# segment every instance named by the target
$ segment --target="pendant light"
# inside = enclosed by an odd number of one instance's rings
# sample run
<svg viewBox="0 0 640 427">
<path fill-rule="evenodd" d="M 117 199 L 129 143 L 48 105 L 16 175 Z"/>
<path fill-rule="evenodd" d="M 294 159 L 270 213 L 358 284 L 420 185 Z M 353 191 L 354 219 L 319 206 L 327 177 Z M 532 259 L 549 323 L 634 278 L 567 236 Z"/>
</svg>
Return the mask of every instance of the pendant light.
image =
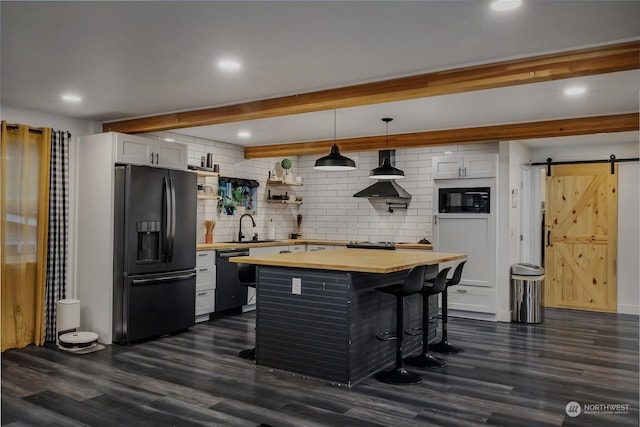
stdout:
<svg viewBox="0 0 640 427">
<path fill-rule="evenodd" d="M 339 148 L 335 142 L 336 140 L 336 110 L 334 110 L 334 143 L 331 148 L 329 154 L 316 160 L 314 167 L 315 170 L 332 171 L 343 171 L 356 169 L 355 162 L 351 159 L 340 154 Z"/>
<path fill-rule="evenodd" d="M 401 170 L 392 166 L 390 163 L 389 155 L 383 161 L 382 165 L 376 168 L 372 169 L 370 173 L 369 178 L 373 179 L 384 180 L 392 180 L 405 178 L 404 172 Z M 382 118 L 382 121 L 386 123 L 386 148 L 388 152 L 388 128 L 389 122 L 393 120 L 392 118 Z"/>
</svg>

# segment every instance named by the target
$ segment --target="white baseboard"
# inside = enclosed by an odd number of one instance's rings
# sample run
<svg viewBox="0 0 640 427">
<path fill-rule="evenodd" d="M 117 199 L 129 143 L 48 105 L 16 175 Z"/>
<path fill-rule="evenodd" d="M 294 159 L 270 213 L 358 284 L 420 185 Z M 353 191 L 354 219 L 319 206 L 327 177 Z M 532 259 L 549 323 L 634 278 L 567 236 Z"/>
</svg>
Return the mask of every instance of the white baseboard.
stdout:
<svg viewBox="0 0 640 427">
<path fill-rule="evenodd" d="M 479 320 L 498 322 L 497 315 L 493 313 L 486 313 L 466 311 L 448 309 L 448 317 L 456 317 Z"/>
<path fill-rule="evenodd" d="M 640 315 L 640 306 L 636 305 L 624 304 L 618 304 L 618 308 L 617 312 L 620 314 L 625 314 Z"/>
</svg>

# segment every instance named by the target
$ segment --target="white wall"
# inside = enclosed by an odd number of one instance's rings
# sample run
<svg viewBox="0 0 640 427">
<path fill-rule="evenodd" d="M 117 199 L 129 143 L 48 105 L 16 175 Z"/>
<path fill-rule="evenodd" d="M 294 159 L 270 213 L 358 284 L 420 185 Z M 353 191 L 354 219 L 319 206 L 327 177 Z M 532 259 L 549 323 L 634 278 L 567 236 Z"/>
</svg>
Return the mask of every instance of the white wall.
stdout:
<svg viewBox="0 0 640 427">
<path fill-rule="evenodd" d="M 640 216 L 640 168 L 637 163 L 623 163 L 619 165 L 618 239 L 618 312 L 630 314 L 640 314 Z"/>
<path fill-rule="evenodd" d="M 497 226 L 498 230 L 498 270 L 496 287 L 497 291 L 497 304 L 498 310 L 497 317 L 498 321 L 510 321 L 511 316 L 510 309 L 510 266 L 516 263 L 533 261 L 522 257 L 520 235 L 525 235 L 524 230 L 526 224 L 521 224 L 523 206 L 528 206 L 530 195 L 522 191 L 522 167 L 529 163 L 530 149 L 525 145 L 516 141 L 509 142 L 500 142 L 499 149 L 498 210 Z"/>
<path fill-rule="evenodd" d="M 640 314 L 640 269 L 638 261 L 640 257 L 640 229 L 639 225 L 640 217 L 640 204 L 639 200 L 640 186 L 639 172 L 640 166 L 637 162 L 619 164 L 618 195 L 618 313 Z M 606 135 L 603 135 L 603 143 L 596 145 L 535 148 L 531 149 L 531 162 L 545 162 L 549 156 L 555 161 L 567 161 L 601 159 L 608 159 L 612 153 L 618 158 L 635 158 L 639 156 L 639 143 L 617 144 L 606 144 Z"/>
</svg>

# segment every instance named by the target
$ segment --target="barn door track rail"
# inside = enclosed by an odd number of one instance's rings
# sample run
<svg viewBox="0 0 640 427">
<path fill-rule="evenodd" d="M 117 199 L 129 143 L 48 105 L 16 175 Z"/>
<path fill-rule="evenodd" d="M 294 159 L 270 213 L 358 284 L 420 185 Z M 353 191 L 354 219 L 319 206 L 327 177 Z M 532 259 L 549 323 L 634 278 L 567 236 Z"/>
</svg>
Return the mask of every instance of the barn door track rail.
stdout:
<svg viewBox="0 0 640 427">
<path fill-rule="evenodd" d="M 615 174 L 615 163 L 626 162 L 636 162 L 640 161 L 640 158 L 624 158 L 618 159 L 614 154 L 610 155 L 608 160 L 603 159 L 591 160 L 564 161 L 558 161 L 554 162 L 551 158 L 547 158 L 546 162 L 539 162 L 531 163 L 532 166 L 547 166 L 547 176 L 551 176 L 551 166 L 554 165 L 586 164 L 597 163 L 610 163 L 611 167 L 611 174 Z"/>
</svg>

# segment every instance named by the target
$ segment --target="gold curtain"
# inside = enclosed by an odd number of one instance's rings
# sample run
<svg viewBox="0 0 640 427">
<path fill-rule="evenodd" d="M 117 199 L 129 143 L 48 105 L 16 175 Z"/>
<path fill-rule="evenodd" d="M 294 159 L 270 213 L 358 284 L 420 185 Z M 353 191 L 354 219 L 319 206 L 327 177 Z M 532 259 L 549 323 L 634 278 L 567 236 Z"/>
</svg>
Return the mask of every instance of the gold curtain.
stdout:
<svg viewBox="0 0 640 427">
<path fill-rule="evenodd" d="M 44 341 L 44 306 L 48 220 L 49 167 L 51 143 L 51 129 L 8 124 L 2 121 L 0 184 L 0 209 L 1 213 L 0 234 L 1 267 L 0 276 L 1 298 L 1 350 L 24 347 L 30 344 L 42 345 Z"/>
</svg>

